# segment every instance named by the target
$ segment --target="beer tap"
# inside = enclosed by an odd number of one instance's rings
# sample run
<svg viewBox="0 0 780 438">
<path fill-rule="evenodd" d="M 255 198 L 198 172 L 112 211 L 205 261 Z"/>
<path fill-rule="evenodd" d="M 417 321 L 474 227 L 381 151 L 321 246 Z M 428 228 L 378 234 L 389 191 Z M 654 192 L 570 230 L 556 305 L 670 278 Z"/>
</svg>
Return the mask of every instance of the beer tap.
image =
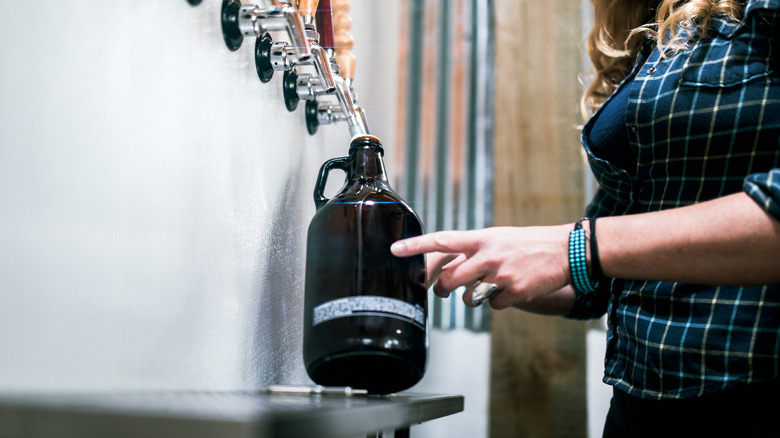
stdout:
<svg viewBox="0 0 780 438">
<path fill-rule="evenodd" d="M 301 98 L 308 100 L 314 99 L 319 93 L 332 93 L 335 89 L 334 74 L 326 50 L 319 43 L 320 36 L 316 26 L 316 17 L 319 0 L 297 0 L 298 5 L 297 9 L 302 18 L 305 27 L 309 45 L 312 53 L 312 59 L 306 62 L 299 62 L 298 65 L 313 65 L 316 74 L 304 73 L 299 73 L 297 69 L 285 70 L 283 84 L 283 92 L 286 106 L 289 111 L 294 111 Z"/>
<path fill-rule="evenodd" d="M 312 55 L 303 20 L 287 0 L 261 0 L 259 5 L 242 5 L 240 0 L 223 0 L 221 11 L 222 32 L 227 47 L 232 51 L 238 50 L 245 37 L 256 37 L 255 62 L 259 78 L 264 82 L 269 82 L 275 69 L 290 69 L 293 64 L 310 61 Z M 289 36 L 290 46 L 282 42 L 273 42 L 269 34 L 273 31 L 284 31 Z M 289 59 L 291 55 L 295 59 Z"/>
<path fill-rule="evenodd" d="M 332 18 L 334 38 L 334 46 L 331 52 L 333 61 L 339 74 L 335 79 L 336 87 L 335 93 L 338 103 L 309 101 L 306 106 L 306 114 L 307 128 L 310 134 L 314 134 L 320 124 L 333 123 L 342 120 L 346 120 L 352 137 L 369 133 L 364 111 L 358 105 L 352 86 L 356 61 L 351 51 L 354 41 L 348 31 L 351 27 L 351 19 L 347 13 L 350 7 L 348 0 L 333 0 L 332 7 Z M 324 12 L 321 8 L 320 13 Z"/>
</svg>

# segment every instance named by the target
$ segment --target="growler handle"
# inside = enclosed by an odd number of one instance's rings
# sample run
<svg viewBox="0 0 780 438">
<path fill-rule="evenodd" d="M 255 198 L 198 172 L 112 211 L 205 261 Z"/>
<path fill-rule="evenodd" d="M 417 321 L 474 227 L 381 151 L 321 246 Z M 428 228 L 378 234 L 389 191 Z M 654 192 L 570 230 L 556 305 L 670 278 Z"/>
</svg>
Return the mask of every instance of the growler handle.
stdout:
<svg viewBox="0 0 780 438">
<path fill-rule="evenodd" d="M 349 157 L 341 157 L 337 158 L 334 158 L 327 161 L 321 166 L 314 191 L 314 201 L 317 209 L 321 208 L 330 200 L 326 198 L 323 193 L 325 188 L 330 171 L 334 169 L 339 169 L 347 173 L 350 167 L 350 161 Z"/>
</svg>

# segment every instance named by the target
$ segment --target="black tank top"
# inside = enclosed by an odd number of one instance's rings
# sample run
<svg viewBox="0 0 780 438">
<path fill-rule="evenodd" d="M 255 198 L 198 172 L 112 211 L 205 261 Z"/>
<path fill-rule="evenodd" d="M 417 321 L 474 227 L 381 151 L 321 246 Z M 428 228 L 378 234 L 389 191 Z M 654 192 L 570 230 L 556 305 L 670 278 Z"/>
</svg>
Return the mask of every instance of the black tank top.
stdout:
<svg viewBox="0 0 780 438">
<path fill-rule="evenodd" d="M 626 122 L 626 114 L 630 90 L 634 79 L 632 79 L 617 90 L 616 94 L 604 105 L 594 121 L 589 136 L 589 147 L 595 156 L 610 162 L 625 170 L 635 170 L 637 160 L 630 148 L 629 139 L 630 134 Z"/>
</svg>

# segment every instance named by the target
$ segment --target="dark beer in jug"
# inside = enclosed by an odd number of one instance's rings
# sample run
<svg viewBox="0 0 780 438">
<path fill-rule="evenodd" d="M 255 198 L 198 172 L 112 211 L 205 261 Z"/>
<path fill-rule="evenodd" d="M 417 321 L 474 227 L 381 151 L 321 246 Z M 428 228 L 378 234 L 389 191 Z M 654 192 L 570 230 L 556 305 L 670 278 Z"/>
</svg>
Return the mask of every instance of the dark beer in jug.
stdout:
<svg viewBox="0 0 780 438">
<path fill-rule="evenodd" d="M 309 375 L 315 383 L 325 386 L 348 386 L 375 394 L 387 394 L 410 388 L 423 377 L 427 358 L 427 291 L 425 285 L 425 260 L 423 255 L 399 259 L 390 253 L 390 245 L 397 240 L 422 234 L 422 225 L 414 211 L 389 187 L 382 160 L 383 150 L 378 138 L 368 135 L 355 138 L 351 144 L 348 157 L 331 159 L 322 166 L 314 194 L 318 210 L 310 223 L 307 239 L 304 320 L 304 362 Z M 339 194 L 328 200 L 322 193 L 329 173 L 333 168 L 346 172 L 346 184 Z"/>
</svg>

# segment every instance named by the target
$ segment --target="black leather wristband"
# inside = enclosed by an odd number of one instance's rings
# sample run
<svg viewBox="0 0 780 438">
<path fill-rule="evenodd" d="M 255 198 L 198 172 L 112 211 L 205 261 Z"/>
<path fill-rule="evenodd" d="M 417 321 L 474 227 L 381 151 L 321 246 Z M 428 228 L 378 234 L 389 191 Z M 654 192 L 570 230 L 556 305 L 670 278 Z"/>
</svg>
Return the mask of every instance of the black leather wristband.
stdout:
<svg viewBox="0 0 780 438">
<path fill-rule="evenodd" d="M 597 241 L 596 236 L 596 218 L 589 218 L 590 228 L 590 244 L 591 266 L 593 277 L 596 281 L 600 280 L 603 276 L 603 272 L 600 263 Z"/>
</svg>

